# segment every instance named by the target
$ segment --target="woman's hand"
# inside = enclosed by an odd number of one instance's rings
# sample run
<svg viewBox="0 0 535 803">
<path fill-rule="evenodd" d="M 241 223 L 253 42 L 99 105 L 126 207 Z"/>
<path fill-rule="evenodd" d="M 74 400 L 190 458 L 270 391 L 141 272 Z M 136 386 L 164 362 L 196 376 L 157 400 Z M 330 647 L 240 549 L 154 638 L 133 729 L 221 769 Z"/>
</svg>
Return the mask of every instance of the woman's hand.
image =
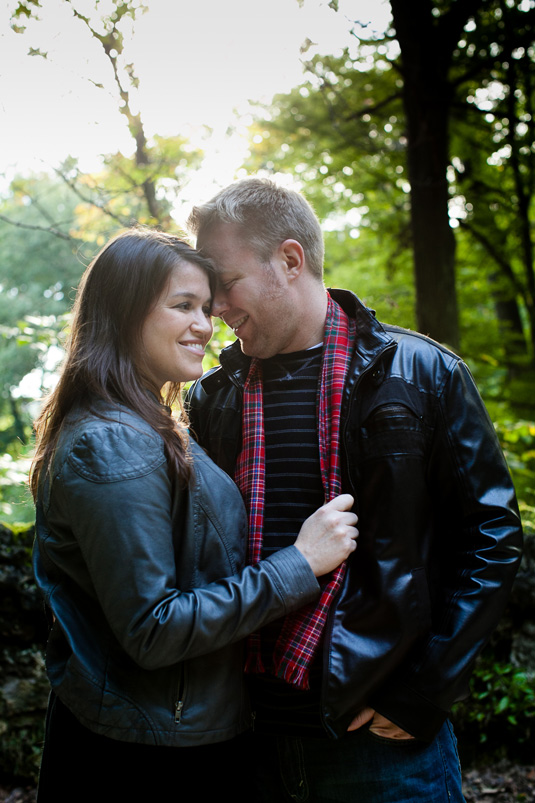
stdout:
<svg viewBox="0 0 535 803">
<path fill-rule="evenodd" d="M 356 548 L 356 539 L 359 533 L 356 528 L 357 516 L 350 511 L 354 501 L 353 497 L 348 494 L 343 494 L 336 497 L 320 508 L 304 522 L 296 540 L 295 545 L 308 561 L 316 577 L 329 573 L 342 563 Z"/>
</svg>

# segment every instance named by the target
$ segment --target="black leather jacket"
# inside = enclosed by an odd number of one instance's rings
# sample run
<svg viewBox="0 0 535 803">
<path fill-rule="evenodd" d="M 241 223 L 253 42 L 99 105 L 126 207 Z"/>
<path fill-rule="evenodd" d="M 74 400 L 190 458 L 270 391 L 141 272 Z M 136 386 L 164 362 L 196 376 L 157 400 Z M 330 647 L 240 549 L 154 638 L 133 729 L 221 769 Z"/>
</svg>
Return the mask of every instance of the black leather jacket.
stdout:
<svg viewBox="0 0 535 803">
<path fill-rule="evenodd" d="M 323 656 L 322 719 L 329 735 L 342 736 L 354 715 L 367 704 L 416 737 L 430 740 L 439 729 L 454 702 L 466 696 L 472 665 L 504 608 L 521 556 L 521 525 L 512 483 L 494 429 L 466 366 L 458 357 L 421 334 L 381 324 L 349 291 L 330 291 L 333 296 L 357 322 L 357 346 L 347 378 L 343 406 L 343 490 L 355 494 L 360 534 L 341 592 L 331 610 L 325 634 Z M 241 438 L 241 391 L 249 363 L 236 342 L 221 353 L 221 366 L 196 383 L 188 399 L 192 431 L 217 464 L 232 476 Z"/>
<path fill-rule="evenodd" d="M 234 483 L 192 442 L 195 481 L 187 490 L 170 481 L 161 438 L 142 419 L 126 410 L 98 404 L 95 408 L 110 421 L 91 414 L 72 415 L 63 428 L 49 481 L 44 482 L 38 499 L 34 567 L 36 579 L 54 619 L 47 647 L 47 672 L 54 691 L 86 727 L 114 739 L 156 745 L 189 746 L 227 740 L 251 725 L 250 709 L 243 681 L 242 638 L 262 625 L 318 597 L 319 586 L 306 559 L 293 547 L 242 571 L 246 541 L 246 517 L 241 497 Z"/>
</svg>

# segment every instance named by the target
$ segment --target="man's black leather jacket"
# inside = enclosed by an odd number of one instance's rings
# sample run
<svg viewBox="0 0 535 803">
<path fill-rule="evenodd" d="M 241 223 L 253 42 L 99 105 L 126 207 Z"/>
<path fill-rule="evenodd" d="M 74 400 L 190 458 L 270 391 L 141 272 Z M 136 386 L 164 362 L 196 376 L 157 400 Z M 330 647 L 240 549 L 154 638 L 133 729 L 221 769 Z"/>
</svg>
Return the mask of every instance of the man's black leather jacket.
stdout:
<svg viewBox="0 0 535 803">
<path fill-rule="evenodd" d="M 521 525 L 511 479 L 491 422 L 466 366 L 456 355 L 420 334 L 382 324 L 349 291 L 331 291 L 331 295 L 357 322 L 357 344 L 346 382 L 343 406 L 343 490 L 355 495 L 360 534 L 356 551 L 351 557 L 343 588 L 330 612 L 323 645 L 322 719 L 329 735 L 341 736 L 356 713 L 369 705 L 416 737 L 430 740 L 439 729 L 454 702 L 467 695 L 468 681 L 475 658 L 487 640 L 504 608 L 521 556 Z M 187 398 L 192 432 L 216 463 L 232 476 L 241 441 L 242 389 L 249 363 L 236 342 L 221 352 L 221 366 L 197 382 Z"/>
</svg>

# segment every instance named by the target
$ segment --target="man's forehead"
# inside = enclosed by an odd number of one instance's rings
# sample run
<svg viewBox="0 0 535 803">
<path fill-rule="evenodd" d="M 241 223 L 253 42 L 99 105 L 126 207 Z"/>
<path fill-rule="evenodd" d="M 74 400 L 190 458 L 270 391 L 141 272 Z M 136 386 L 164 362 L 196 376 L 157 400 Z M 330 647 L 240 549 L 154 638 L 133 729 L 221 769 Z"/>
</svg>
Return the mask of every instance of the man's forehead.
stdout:
<svg viewBox="0 0 535 803">
<path fill-rule="evenodd" d="M 223 283 L 233 277 L 237 271 L 232 268 L 226 268 L 214 262 L 215 271 L 219 282 Z"/>
<path fill-rule="evenodd" d="M 197 242 L 197 246 L 201 251 L 214 260 L 231 257 L 234 252 L 239 249 L 248 248 L 248 245 L 239 226 L 234 223 L 218 222 L 200 232 Z"/>
<path fill-rule="evenodd" d="M 236 251 L 233 249 L 221 249 L 216 246 L 213 248 L 207 247 L 206 249 L 200 248 L 201 252 L 211 260 L 213 266 L 218 279 L 221 280 L 225 280 L 228 274 L 229 275 L 236 272 L 236 264 L 235 257 Z"/>
</svg>

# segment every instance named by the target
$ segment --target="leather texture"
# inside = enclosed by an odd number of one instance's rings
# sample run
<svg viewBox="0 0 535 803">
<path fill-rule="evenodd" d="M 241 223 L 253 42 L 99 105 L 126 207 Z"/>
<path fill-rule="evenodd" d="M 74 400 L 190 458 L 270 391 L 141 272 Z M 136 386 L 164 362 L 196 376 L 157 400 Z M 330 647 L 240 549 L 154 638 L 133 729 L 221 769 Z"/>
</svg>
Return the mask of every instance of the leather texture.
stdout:
<svg viewBox="0 0 535 803">
<path fill-rule="evenodd" d="M 244 567 L 247 523 L 242 499 L 234 483 L 191 441 L 195 480 L 186 490 L 170 480 L 161 437 L 137 416 L 124 409 L 95 404 L 95 413 L 72 414 L 63 426 L 52 469 L 38 499 L 34 564 L 35 577 L 54 620 L 47 647 L 47 672 L 54 691 L 84 725 L 101 734 L 120 740 L 150 744 L 187 746 L 227 740 L 250 726 L 251 717 L 243 680 L 243 638 L 257 628 L 318 597 L 319 587 L 307 561 L 294 546 L 253 567 Z"/>
<path fill-rule="evenodd" d="M 454 353 L 418 333 L 378 323 L 373 313 L 348 291 L 334 290 L 329 292 L 357 322 L 357 341 L 343 396 L 343 491 L 355 494 L 360 534 L 356 551 L 350 558 L 346 581 L 329 615 L 323 649 L 322 718 L 331 736 L 341 736 L 354 716 L 368 705 L 408 732 L 421 739 L 432 739 L 441 727 L 454 702 L 466 696 L 473 663 L 495 627 L 505 605 L 521 557 L 522 531 L 513 485 L 492 424 L 466 365 Z M 195 383 L 187 400 L 192 432 L 218 465 L 232 477 L 241 435 L 241 390 L 249 365 L 237 341 L 221 353 L 221 366 Z"/>
</svg>

